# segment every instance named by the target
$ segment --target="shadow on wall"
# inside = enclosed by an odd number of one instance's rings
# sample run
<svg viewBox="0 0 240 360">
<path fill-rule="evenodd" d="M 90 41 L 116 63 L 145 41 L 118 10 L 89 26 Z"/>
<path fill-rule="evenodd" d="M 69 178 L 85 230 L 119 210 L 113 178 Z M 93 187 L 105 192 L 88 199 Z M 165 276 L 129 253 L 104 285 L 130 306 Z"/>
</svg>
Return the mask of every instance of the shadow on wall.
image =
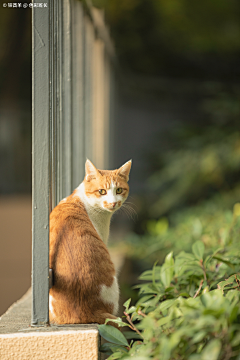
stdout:
<svg viewBox="0 0 240 360">
<path fill-rule="evenodd" d="M 0 226 L 1 230 L 0 239 L 0 316 L 4 313 L 10 305 L 21 297 L 31 285 L 31 196 L 11 196 L 0 197 Z"/>
</svg>

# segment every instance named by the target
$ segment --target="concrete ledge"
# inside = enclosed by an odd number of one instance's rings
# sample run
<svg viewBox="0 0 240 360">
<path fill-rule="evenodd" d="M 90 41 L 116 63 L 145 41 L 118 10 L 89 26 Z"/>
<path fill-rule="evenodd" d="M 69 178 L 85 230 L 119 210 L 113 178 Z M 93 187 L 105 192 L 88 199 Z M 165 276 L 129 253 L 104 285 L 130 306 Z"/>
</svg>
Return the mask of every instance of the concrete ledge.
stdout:
<svg viewBox="0 0 240 360">
<path fill-rule="evenodd" d="M 60 360 L 64 359 L 85 360 L 97 360 L 100 358 L 99 353 L 99 335 L 97 325 L 66 325 L 62 326 L 30 327 L 31 317 L 31 291 L 29 290 L 18 302 L 12 305 L 4 315 L 0 318 L 0 360 L 40 360 L 53 359 Z"/>
</svg>

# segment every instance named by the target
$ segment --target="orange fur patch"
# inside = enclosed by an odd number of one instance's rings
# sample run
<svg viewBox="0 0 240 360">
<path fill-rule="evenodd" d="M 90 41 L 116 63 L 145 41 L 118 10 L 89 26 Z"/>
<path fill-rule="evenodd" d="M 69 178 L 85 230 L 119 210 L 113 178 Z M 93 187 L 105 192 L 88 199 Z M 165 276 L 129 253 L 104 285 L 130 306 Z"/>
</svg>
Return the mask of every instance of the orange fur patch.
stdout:
<svg viewBox="0 0 240 360">
<path fill-rule="evenodd" d="M 113 310 L 113 305 L 104 303 L 99 297 L 100 289 L 100 285 L 112 286 L 115 270 L 106 246 L 99 237 L 90 220 L 84 208 L 83 204 L 76 200 L 71 195 L 65 202 L 60 204 L 52 211 L 50 219 L 50 266 L 53 270 L 54 276 L 54 285 L 50 291 L 50 295 L 54 298 L 52 303 L 54 316 L 50 313 L 50 321 L 60 324 L 75 323 L 104 323 L 106 317 L 103 313 L 111 314 Z"/>
</svg>

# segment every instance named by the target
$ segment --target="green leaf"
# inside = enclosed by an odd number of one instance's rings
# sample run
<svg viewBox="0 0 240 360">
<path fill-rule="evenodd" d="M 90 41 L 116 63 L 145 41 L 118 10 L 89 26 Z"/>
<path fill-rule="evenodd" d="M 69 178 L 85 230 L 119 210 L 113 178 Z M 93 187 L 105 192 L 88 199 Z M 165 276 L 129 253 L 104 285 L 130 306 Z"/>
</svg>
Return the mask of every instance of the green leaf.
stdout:
<svg viewBox="0 0 240 360">
<path fill-rule="evenodd" d="M 170 286 L 172 287 L 168 287 L 165 289 L 165 293 L 173 291 L 175 288 L 176 287 Z"/>
<path fill-rule="evenodd" d="M 152 317 L 148 316 L 144 318 L 143 319 L 137 326 L 137 328 L 143 330 L 154 329 L 155 323 L 155 321 Z"/>
<path fill-rule="evenodd" d="M 150 300 L 149 300 L 144 303 L 141 304 L 145 307 L 147 307 L 151 306 L 155 307 L 159 301 L 161 296 L 162 295 L 158 295 L 156 296 Z"/>
<path fill-rule="evenodd" d="M 189 356 L 188 360 L 201 360 L 201 356 L 198 354 L 193 354 Z"/>
<path fill-rule="evenodd" d="M 193 254 L 189 254 L 182 251 L 181 253 L 176 256 L 175 263 L 175 276 L 180 276 L 186 273 L 187 270 L 193 270 L 194 266 L 195 267 L 194 272 L 197 271 L 198 271 L 198 273 L 200 268 L 198 260 L 197 262 L 196 259 Z M 196 268 L 197 265 L 197 270 Z"/>
<path fill-rule="evenodd" d="M 203 331 L 198 331 L 194 337 L 192 339 L 192 343 L 197 343 L 201 341 L 202 341 L 202 339 L 206 336 L 207 332 L 202 330 Z"/>
<path fill-rule="evenodd" d="M 156 272 L 157 260 L 154 264 L 152 272 L 152 281 L 155 287 L 156 285 Z"/>
<path fill-rule="evenodd" d="M 153 295 L 146 295 L 142 297 L 141 297 L 136 304 L 136 306 L 141 305 L 139 304 L 143 304 L 147 301 L 153 298 Z"/>
<path fill-rule="evenodd" d="M 128 346 L 128 343 L 126 339 L 122 333 L 119 330 L 112 326 L 108 325 L 98 325 L 99 332 L 102 337 L 108 341 L 115 344 L 119 345 Z"/>
<path fill-rule="evenodd" d="M 231 311 L 229 317 L 229 323 L 231 323 L 235 321 L 237 317 L 239 309 L 239 308 L 238 306 L 234 306 Z"/>
<path fill-rule="evenodd" d="M 136 355 L 138 356 L 132 356 L 131 354 L 131 357 L 124 357 L 125 360 L 149 360 L 151 359 L 147 356 L 142 356 Z M 113 358 L 109 358 L 109 360 L 113 360 Z"/>
<path fill-rule="evenodd" d="M 183 292 L 178 295 L 180 296 L 189 298 L 190 296 L 188 293 L 184 292 Z"/>
<path fill-rule="evenodd" d="M 180 302 L 181 306 L 185 306 L 193 309 L 198 309 L 199 307 L 200 302 L 199 297 L 195 298 L 190 297 L 187 299 L 183 299 L 179 300 L 182 302 Z"/>
<path fill-rule="evenodd" d="M 139 277 L 139 280 L 145 280 L 149 281 L 152 280 L 152 270 L 148 270 L 144 271 Z"/>
<path fill-rule="evenodd" d="M 224 292 L 224 287 L 233 283 L 234 283 L 235 279 L 235 275 L 230 276 L 228 279 L 227 279 L 224 281 L 219 282 L 217 286 L 219 290 L 220 289 L 221 289 L 223 294 Z"/>
<path fill-rule="evenodd" d="M 123 354 L 122 351 L 118 351 L 114 352 L 109 358 L 108 356 L 108 360 L 114 360 L 121 359 L 123 358 Z"/>
<path fill-rule="evenodd" d="M 204 348 L 201 355 L 201 360 L 217 360 L 221 350 L 221 341 L 218 339 L 214 339 L 210 341 Z"/>
<path fill-rule="evenodd" d="M 240 216 L 240 203 L 236 203 L 233 208 L 233 214 L 235 218 Z"/>
<path fill-rule="evenodd" d="M 235 304 L 239 303 L 240 298 L 240 294 L 238 290 L 236 289 L 232 290 L 234 289 L 229 290 L 226 294 L 226 298 L 228 298 L 230 302 L 233 302 L 234 300 Z"/>
<path fill-rule="evenodd" d="M 203 258 L 204 253 L 205 249 L 204 243 L 202 241 L 199 241 L 195 242 L 192 246 L 192 251 L 197 259 L 200 260 L 204 259 Z"/>
<path fill-rule="evenodd" d="M 205 288 L 204 286 L 204 290 L 203 288 L 202 294 L 204 294 L 208 292 L 209 292 L 209 287 L 207 285 Z"/>
<path fill-rule="evenodd" d="M 127 300 L 123 305 L 126 309 L 126 312 L 128 310 L 131 300 L 131 298 Z"/>
<path fill-rule="evenodd" d="M 107 324 L 109 322 L 113 322 L 119 325 L 117 326 L 120 327 L 129 326 L 127 327 L 131 326 L 127 323 L 123 322 L 121 318 L 119 317 L 116 319 L 107 319 L 105 320 L 105 324 Z"/>
<path fill-rule="evenodd" d="M 212 310 L 218 310 L 222 309 L 223 303 L 225 298 L 224 297 L 219 289 L 214 289 L 216 290 L 209 291 L 204 293 L 203 291 L 202 295 L 199 298 L 205 308 L 208 308 Z M 229 306 L 229 301 L 228 304 Z M 227 299 L 226 301 L 228 301 Z"/>
<path fill-rule="evenodd" d="M 208 263 L 212 258 L 212 255 L 208 255 L 205 260 L 204 263 L 205 268 L 206 267 Z"/>
<path fill-rule="evenodd" d="M 174 274 L 174 265 L 173 252 L 170 252 L 166 257 L 163 266 L 162 265 L 160 276 L 161 280 L 165 287 L 169 287 L 170 284 Z"/>
<path fill-rule="evenodd" d="M 176 257 L 176 259 L 181 259 L 187 262 L 192 261 L 196 260 L 195 259 L 195 258 L 191 253 L 187 253 L 183 251 L 181 251 Z"/>
<path fill-rule="evenodd" d="M 213 256 L 213 258 L 223 263 L 224 263 L 234 270 L 235 268 L 234 264 L 229 260 L 225 259 L 218 255 L 216 256 L 217 255 Z"/>
<path fill-rule="evenodd" d="M 131 306 L 128 310 L 127 313 L 130 314 L 136 311 L 137 308 L 135 306 Z"/>
<path fill-rule="evenodd" d="M 141 339 L 142 341 L 142 336 L 139 335 L 139 334 L 134 331 L 123 331 L 123 333 L 127 340 L 128 339 Z"/>
<path fill-rule="evenodd" d="M 231 345 L 234 347 L 239 345 L 240 343 L 240 332 L 238 332 L 234 337 L 232 341 L 231 340 Z"/>
<path fill-rule="evenodd" d="M 172 316 L 164 316 L 166 317 L 162 317 L 159 321 L 158 319 L 157 325 L 158 323 L 158 326 L 160 326 L 164 325 L 172 320 L 171 317 Z"/>
<path fill-rule="evenodd" d="M 147 283 L 149 284 L 139 284 L 132 287 L 134 289 L 135 289 L 139 288 L 140 294 L 144 293 L 151 294 L 155 294 L 159 291 L 158 290 L 155 286 L 154 288 L 152 283 Z M 160 289 L 159 290 L 160 292 Z"/>
<path fill-rule="evenodd" d="M 158 308 L 160 311 L 164 311 L 171 307 L 176 301 L 175 299 L 169 299 L 171 300 L 166 300 L 162 302 Z"/>
<path fill-rule="evenodd" d="M 110 343 L 105 343 L 100 346 L 100 351 L 106 353 L 111 354 L 112 352 L 121 351 L 124 353 L 127 353 L 128 352 L 127 349 L 119 345 L 114 344 Z"/>
</svg>

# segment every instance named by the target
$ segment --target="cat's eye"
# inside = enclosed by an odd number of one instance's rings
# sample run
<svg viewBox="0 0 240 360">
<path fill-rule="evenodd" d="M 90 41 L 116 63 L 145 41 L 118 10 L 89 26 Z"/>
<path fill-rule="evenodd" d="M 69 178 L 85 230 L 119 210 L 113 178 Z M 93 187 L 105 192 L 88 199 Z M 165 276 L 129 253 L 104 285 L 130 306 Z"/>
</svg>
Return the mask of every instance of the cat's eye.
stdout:
<svg viewBox="0 0 240 360">
<path fill-rule="evenodd" d="M 116 193 L 117 194 L 121 194 L 123 190 L 122 188 L 117 188 Z"/>
<path fill-rule="evenodd" d="M 101 195 L 105 195 L 107 193 L 105 189 L 100 189 L 99 192 Z"/>
</svg>

